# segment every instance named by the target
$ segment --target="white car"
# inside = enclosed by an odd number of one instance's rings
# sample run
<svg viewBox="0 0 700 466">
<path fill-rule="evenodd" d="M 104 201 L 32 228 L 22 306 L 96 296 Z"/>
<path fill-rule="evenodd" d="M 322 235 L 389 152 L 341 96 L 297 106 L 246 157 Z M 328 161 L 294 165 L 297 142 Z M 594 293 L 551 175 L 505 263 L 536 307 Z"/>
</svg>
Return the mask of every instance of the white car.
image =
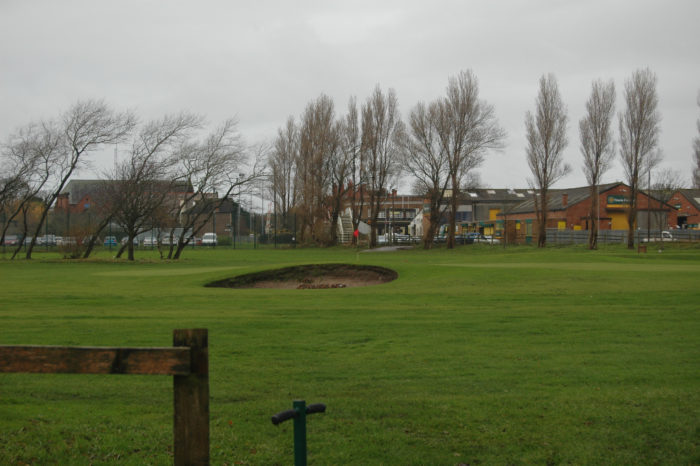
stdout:
<svg viewBox="0 0 700 466">
<path fill-rule="evenodd" d="M 145 237 L 144 237 L 142 245 L 145 247 L 152 247 L 157 245 L 157 237 L 147 236 Z"/>
<path fill-rule="evenodd" d="M 641 243 L 653 242 L 668 242 L 677 241 L 671 234 L 670 232 L 666 231 L 661 231 L 660 234 L 656 233 L 652 233 L 650 237 L 642 238 Z"/>
<path fill-rule="evenodd" d="M 209 232 L 211 233 L 206 233 L 202 236 L 201 245 L 204 246 L 216 246 L 217 244 L 217 237 L 216 233 L 213 233 Z"/>
</svg>

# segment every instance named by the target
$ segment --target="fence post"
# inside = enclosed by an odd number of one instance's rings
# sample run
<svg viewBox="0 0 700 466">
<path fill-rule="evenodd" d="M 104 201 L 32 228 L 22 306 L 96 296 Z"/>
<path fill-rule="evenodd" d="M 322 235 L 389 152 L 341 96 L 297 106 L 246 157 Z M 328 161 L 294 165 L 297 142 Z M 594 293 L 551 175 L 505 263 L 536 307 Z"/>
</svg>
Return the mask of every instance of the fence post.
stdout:
<svg viewBox="0 0 700 466">
<path fill-rule="evenodd" d="M 209 465 L 209 386 L 208 363 L 208 338 L 207 329 L 176 329 L 173 333 L 173 346 L 185 346 L 190 347 L 191 366 L 189 375 L 177 375 L 173 376 L 174 384 L 174 465 Z"/>
</svg>

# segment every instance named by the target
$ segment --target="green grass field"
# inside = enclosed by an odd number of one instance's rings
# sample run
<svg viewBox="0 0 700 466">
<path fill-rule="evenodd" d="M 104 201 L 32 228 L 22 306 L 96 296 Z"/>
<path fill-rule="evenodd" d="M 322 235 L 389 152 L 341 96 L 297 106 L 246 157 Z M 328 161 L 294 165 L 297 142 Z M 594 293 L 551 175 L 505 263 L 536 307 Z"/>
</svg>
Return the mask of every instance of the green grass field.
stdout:
<svg viewBox="0 0 700 466">
<path fill-rule="evenodd" d="M 113 262 L 106 252 L 87 262 L 71 262 L 38 253 L 32 262 L 0 260 L 0 344 L 111 346 L 171 346 L 173 328 L 209 328 L 211 384 L 211 464 L 289 464 L 293 462 L 292 423 L 274 427 L 269 416 L 291 407 L 292 399 L 326 403 L 328 411 L 308 418 L 309 462 L 315 464 L 453 465 L 458 464 L 699 464 L 700 456 L 700 249 L 669 248 L 644 255 L 613 247 L 593 252 L 578 248 L 495 248 L 473 245 L 454 250 L 363 253 L 341 249 L 187 251 L 180 262 L 163 262 L 142 252 L 137 263 Z M 172 462 L 172 378 L 139 376 L 0 374 L 0 464 L 168 464 Z M 238 274 L 291 265 L 324 262 L 382 265 L 399 271 L 398 281 L 374 287 L 319 290 L 221 289 L 204 287 L 204 283 Z"/>
</svg>

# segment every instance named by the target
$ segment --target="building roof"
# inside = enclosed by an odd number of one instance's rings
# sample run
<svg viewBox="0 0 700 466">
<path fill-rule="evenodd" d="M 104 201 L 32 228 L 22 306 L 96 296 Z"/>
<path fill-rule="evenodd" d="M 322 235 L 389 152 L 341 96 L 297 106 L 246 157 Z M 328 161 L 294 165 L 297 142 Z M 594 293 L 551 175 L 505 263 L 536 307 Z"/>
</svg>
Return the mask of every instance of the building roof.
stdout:
<svg viewBox="0 0 700 466">
<path fill-rule="evenodd" d="M 68 194 L 69 204 L 76 204 L 87 195 L 93 195 L 101 189 L 108 181 L 104 180 L 70 180 L 64 187 L 60 194 Z"/>
<path fill-rule="evenodd" d="M 678 192 L 682 194 L 695 208 L 695 209 L 700 210 L 700 189 L 679 189 Z"/>
<path fill-rule="evenodd" d="M 94 195 L 97 193 L 106 185 L 115 182 L 112 180 L 70 180 L 64 187 L 60 194 L 68 195 L 69 204 L 73 205 L 76 204 L 87 195 Z M 193 189 L 191 184 L 187 181 L 180 181 L 175 183 L 174 184 L 172 190 L 179 193 L 184 192 L 192 192 Z M 165 187 L 169 181 L 163 181 Z"/>
<path fill-rule="evenodd" d="M 470 202 L 489 203 L 501 203 L 506 202 L 511 203 L 523 201 L 532 195 L 532 191 L 525 189 L 502 189 L 478 188 L 476 189 L 470 189 L 462 190 L 460 194 L 462 201 Z"/>
<path fill-rule="evenodd" d="M 590 197 L 590 186 L 564 189 L 549 189 L 548 211 L 560 211 L 565 210 L 570 206 L 586 200 Z M 531 192 L 528 199 L 514 207 L 510 212 L 511 214 L 535 212 L 534 199 L 534 193 Z M 598 192 L 603 193 L 623 183 L 617 182 L 615 183 L 604 184 L 598 186 Z M 564 205 L 564 195 L 568 196 L 566 205 Z"/>
</svg>

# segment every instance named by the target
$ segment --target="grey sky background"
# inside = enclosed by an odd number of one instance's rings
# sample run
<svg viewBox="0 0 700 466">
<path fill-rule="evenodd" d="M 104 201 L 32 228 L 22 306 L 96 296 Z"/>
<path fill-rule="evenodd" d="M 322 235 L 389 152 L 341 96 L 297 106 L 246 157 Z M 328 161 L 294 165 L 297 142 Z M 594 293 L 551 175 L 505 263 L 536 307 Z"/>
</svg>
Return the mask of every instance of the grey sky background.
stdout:
<svg viewBox="0 0 700 466">
<path fill-rule="evenodd" d="M 344 114 L 351 95 L 363 102 L 376 85 L 396 90 L 404 118 L 415 104 L 442 96 L 449 77 L 470 68 L 479 79 L 481 97 L 494 105 L 499 121 L 508 133 L 505 150 L 490 154 L 478 172 L 489 187 L 526 187 L 530 175 L 525 158 L 524 115 L 533 110 L 540 76 L 554 72 L 569 114 L 569 142 L 564 158 L 575 168 L 557 187 L 585 186 L 579 147 L 578 125 L 594 79 L 614 79 L 617 92 L 617 111 L 621 110 L 624 82 L 636 69 L 648 67 L 657 74 L 662 126 L 660 145 L 665 157 L 662 166 L 680 171 L 686 184 L 690 179 L 692 144 L 700 111 L 696 103 L 700 84 L 700 1 L 595 0 L 577 1 L 398 1 L 394 2 L 274 1 L 82 1 L 0 0 L 0 139 L 32 120 L 55 116 L 80 98 L 103 98 L 118 109 L 132 108 L 145 120 L 186 109 L 204 115 L 212 125 L 236 115 L 242 136 L 251 144 L 273 139 L 289 115 L 298 117 L 307 103 L 323 92 L 334 99 L 337 115 Z M 112 160 L 113 151 L 97 156 L 95 169 L 82 171 L 75 178 L 89 178 Z M 623 180 L 623 171 L 617 160 L 603 182 Z"/>
</svg>

